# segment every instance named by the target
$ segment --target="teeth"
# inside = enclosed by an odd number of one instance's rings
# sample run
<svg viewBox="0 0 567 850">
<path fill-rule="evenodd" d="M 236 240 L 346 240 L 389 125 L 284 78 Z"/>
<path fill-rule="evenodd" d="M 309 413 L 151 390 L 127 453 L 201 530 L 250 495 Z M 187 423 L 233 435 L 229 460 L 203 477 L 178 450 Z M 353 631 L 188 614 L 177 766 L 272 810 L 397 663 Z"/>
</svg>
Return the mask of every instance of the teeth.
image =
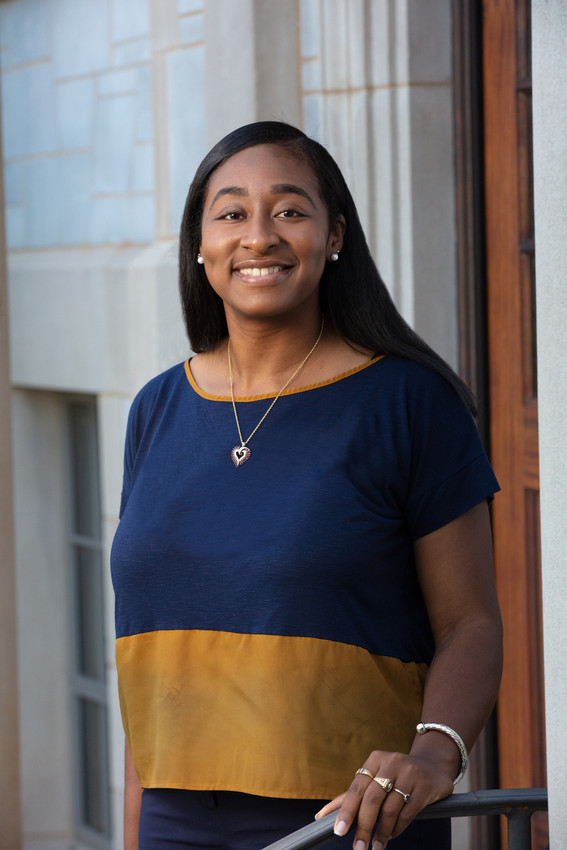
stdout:
<svg viewBox="0 0 567 850">
<path fill-rule="evenodd" d="M 283 270 L 283 266 L 279 266 L 264 267 L 262 268 L 254 267 L 240 270 L 240 274 L 244 276 L 265 276 L 276 273 Z"/>
</svg>

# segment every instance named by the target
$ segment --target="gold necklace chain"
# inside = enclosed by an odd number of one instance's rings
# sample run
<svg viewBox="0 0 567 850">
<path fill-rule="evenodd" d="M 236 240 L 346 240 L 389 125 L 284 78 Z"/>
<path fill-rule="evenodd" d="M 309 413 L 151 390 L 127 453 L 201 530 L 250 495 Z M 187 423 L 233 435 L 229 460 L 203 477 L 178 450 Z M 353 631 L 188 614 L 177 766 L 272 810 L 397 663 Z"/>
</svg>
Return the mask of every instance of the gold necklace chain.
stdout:
<svg viewBox="0 0 567 850">
<path fill-rule="evenodd" d="M 324 327 L 324 317 L 323 317 L 319 334 L 314 344 L 306 356 L 291 376 L 277 394 L 262 417 L 246 440 L 243 439 L 238 417 L 234 395 L 233 386 L 233 379 L 230 346 L 230 336 L 228 342 L 228 363 L 231 397 L 236 424 L 240 440 L 240 446 L 235 446 L 231 453 L 231 457 L 237 468 L 250 458 L 251 452 L 247 445 L 265 420 L 280 397 L 302 369 L 315 350 L 322 336 Z"/>
</svg>

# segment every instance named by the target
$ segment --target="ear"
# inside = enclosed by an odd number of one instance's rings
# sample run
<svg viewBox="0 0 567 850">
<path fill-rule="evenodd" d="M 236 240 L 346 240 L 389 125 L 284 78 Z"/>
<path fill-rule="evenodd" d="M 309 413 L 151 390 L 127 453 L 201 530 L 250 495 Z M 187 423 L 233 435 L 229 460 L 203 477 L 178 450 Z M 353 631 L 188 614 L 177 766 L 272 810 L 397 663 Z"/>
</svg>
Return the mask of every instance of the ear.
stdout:
<svg viewBox="0 0 567 850">
<path fill-rule="evenodd" d="M 333 222 L 330 228 L 328 243 L 328 249 L 329 253 L 338 252 L 342 249 L 346 227 L 346 221 L 343 215 L 341 213 Z"/>
</svg>

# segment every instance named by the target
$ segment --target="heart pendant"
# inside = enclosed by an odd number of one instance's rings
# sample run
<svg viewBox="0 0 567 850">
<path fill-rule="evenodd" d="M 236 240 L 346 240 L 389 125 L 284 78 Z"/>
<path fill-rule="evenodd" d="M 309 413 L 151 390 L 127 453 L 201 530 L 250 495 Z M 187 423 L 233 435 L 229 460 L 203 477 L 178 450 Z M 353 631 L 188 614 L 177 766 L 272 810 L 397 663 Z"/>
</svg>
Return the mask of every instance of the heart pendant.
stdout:
<svg viewBox="0 0 567 850">
<path fill-rule="evenodd" d="M 251 454 L 250 450 L 247 446 L 241 445 L 243 446 L 235 446 L 231 452 L 231 456 L 234 463 L 237 467 L 241 465 L 246 462 L 249 458 Z"/>
</svg>

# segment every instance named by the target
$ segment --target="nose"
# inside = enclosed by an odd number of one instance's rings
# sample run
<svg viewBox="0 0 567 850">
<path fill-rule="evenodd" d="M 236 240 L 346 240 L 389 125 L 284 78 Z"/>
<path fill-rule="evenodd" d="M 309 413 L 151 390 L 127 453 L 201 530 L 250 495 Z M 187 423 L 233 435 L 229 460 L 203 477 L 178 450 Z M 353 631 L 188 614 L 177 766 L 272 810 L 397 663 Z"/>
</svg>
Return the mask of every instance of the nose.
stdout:
<svg viewBox="0 0 567 850">
<path fill-rule="evenodd" d="M 270 215 L 258 213 L 249 217 L 241 241 L 242 246 L 250 249 L 259 254 L 266 253 L 278 243 L 279 237 L 276 231 L 274 222 Z"/>
</svg>

